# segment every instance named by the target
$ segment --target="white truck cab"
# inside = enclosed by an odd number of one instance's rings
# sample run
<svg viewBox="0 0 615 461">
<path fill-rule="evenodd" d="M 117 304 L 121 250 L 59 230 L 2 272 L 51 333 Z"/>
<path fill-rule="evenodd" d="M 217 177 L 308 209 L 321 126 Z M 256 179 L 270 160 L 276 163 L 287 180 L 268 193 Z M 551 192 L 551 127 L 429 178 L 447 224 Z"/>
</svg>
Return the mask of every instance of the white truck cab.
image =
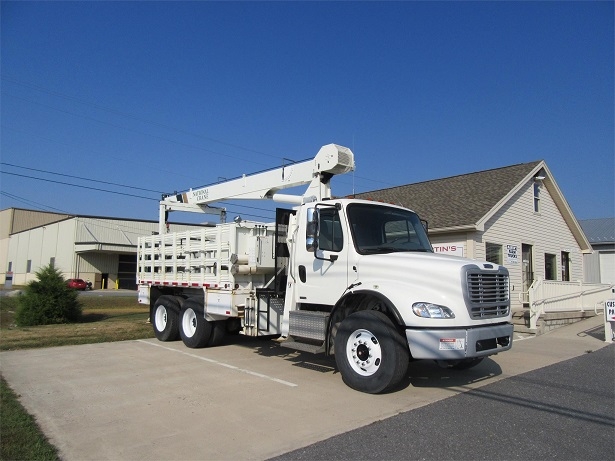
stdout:
<svg viewBox="0 0 615 461">
<path fill-rule="evenodd" d="M 139 240 L 137 276 L 141 302 L 149 304 L 155 334 L 162 341 L 181 338 L 188 347 L 215 346 L 228 332 L 256 336 L 281 336 L 280 345 L 308 352 L 332 354 L 345 383 L 361 392 L 378 393 L 394 389 L 405 376 L 410 359 L 431 359 L 446 367 L 461 369 L 477 365 L 484 357 L 511 349 L 513 329 L 510 309 L 508 271 L 500 265 L 433 253 L 424 225 L 414 211 L 398 206 L 362 200 L 332 198 L 328 186 L 331 175 L 354 168 L 353 152 L 338 145 L 325 145 L 309 168 L 304 165 L 303 177 L 282 171 L 281 177 L 288 183 L 299 180 L 311 183 L 305 195 L 296 199 L 283 196 L 283 201 L 295 203 L 292 210 L 278 209 L 275 223 L 233 222 L 202 230 L 144 237 Z M 235 183 L 236 195 L 208 190 L 194 195 L 208 198 L 202 208 L 220 196 L 241 197 L 253 183 L 256 195 L 275 197 L 279 183 L 267 186 L 258 174 Z M 160 205 L 183 208 L 189 196 L 176 196 Z M 327 158 L 325 173 L 322 158 Z"/>
</svg>

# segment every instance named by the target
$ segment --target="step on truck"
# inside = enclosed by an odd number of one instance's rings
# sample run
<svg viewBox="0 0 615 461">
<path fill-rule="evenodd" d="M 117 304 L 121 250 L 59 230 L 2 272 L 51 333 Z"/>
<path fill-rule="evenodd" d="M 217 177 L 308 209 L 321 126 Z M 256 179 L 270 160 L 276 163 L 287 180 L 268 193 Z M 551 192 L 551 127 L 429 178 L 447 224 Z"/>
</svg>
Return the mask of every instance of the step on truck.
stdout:
<svg viewBox="0 0 615 461">
<path fill-rule="evenodd" d="M 509 275 L 506 268 L 497 264 L 434 253 L 423 221 L 409 208 L 376 202 L 331 196 L 331 177 L 355 170 L 354 155 L 348 148 L 332 144 L 321 147 L 314 159 L 165 197 L 160 201 L 158 234 L 139 238 L 137 280 L 139 302 L 150 306 L 150 317 L 156 337 L 161 341 L 181 340 L 190 348 L 217 346 L 229 334 L 276 338 L 280 345 L 300 351 L 333 355 L 343 381 L 352 388 L 369 394 L 394 390 L 406 375 L 410 360 L 430 359 L 445 367 L 463 369 L 475 366 L 486 357 L 511 349 L 513 332 L 509 298 Z M 236 219 L 226 223 L 225 210 L 214 205 L 217 201 L 236 200 L 274 200 L 287 205 L 277 209 L 275 222 L 263 223 Z M 180 232 L 169 232 L 168 215 L 176 210 L 220 214 L 221 224 Z M 307 184 L 305 193 L 299 196 L 283 194 L 278 191 Z"/>
</svg>

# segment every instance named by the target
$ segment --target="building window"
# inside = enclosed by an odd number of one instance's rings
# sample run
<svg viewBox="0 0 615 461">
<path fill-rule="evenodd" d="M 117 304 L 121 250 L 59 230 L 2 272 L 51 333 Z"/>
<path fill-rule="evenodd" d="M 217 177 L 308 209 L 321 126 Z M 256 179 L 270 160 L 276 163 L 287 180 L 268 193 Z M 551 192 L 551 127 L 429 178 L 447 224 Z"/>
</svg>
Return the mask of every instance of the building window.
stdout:
<svg viewBox="0 0 615 461">
<path fill-rule="evenodd" d="M 557 268 L 556 255 L 552 254 L 545 254 L 545 280 L 557 280 Z"/>
<path fill-rule="evenodd" d="M 12 272 L 12 261 L 9 261 L 8 263 L 8 267 L 7 272 Z"/>
<path fill-rule="evenodd" d="M 538 182 L 534 182 L 533 186 L 534 196 L 533 203 L 534 201 L 534 212 L 538 213 L 539 211 L 540 213 L 540 185 Z"/>
<path fill-rule="evenodd" d="M 522 288 L 524 293 L 527 293 L 534 279 L 533 264 L 533 249 L 532 245 L 526 244 L 522 244 Z M 528 299 L 524 299 L 524 303 L 527 303 Z"/>
<path fill-rule="evenodd" d="M 504 264 L 503 263 L 502 256 L 502 245 L 486 242 L 486 261 L 500 265 Z"/>
<path fill-rule="evenodd" d="M 561 280 L 564 281 L 570 281 L 570 254 L 567 252 L 561 252 L 561 268 L 562 276 Z"/>
<path fill-rule="evenodd" d="M 26 273 L 30 273 L 32 268 L 31 265 L 32 267 L 32 262 L 31 260 L 27 260 L 26 271 Z"/>
<path fill-rule="evenodd" d="M 51 268 L 55 268 L 55 257 L 51 257 L 50 260 L 49 264 Z"/>
</svg>

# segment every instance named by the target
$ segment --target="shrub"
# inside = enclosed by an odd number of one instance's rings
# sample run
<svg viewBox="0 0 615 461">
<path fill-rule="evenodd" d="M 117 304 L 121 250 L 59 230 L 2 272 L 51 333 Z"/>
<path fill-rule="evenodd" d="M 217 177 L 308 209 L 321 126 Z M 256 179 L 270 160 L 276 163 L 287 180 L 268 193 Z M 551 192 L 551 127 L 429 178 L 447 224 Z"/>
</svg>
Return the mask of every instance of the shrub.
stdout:
<svg viewBox="0 0 615 461">
<path fill-rule="evenodd" d="M 82 310 L 81 305 L 78 300 L 77 292 L 68 287 L 65 280 L 60 272 L 52 266 L 48 265 L 36 272 L 37 280 L 28 283 L 19 299 L 15 317 L 15 321 L 18 326 L 29 326 L 76 322 L 80 319 Z"/>
</svg>

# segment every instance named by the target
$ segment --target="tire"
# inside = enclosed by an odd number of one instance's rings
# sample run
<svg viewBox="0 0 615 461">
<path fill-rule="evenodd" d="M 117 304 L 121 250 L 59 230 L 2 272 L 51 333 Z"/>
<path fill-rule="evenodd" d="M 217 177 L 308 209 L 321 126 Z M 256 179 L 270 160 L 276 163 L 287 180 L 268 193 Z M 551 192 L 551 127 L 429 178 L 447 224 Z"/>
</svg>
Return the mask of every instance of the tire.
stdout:
<svg viewBox="0 0 615 461">
<path fill-rule="evenodd" d="M 152 323 L 154 332 L 157 339 L 164 342 L 177 340 L 179 336 L 178 317 L 180 310 L 180 303 L 174 296 L 166 295 L 162 295 L 155 302 L 153 310 Z"/>
<path fill-rule="evenodd" d="M 368 310 L 353 313 L 342 321 L 337 332 L 334 344 L 335 360 L 344 382 L 350 387 L 359 391 L 372 394 L 387 392 L 398 386 L 407 373 L 410 355 L 408 346 L 405 339 L 399 333 L 390 319 L 381 312 Z"/>
<path fill-rule="evenodd" d="M 185 301 L 181 311 L 179 325 L 179 330 L 181 338 L 185 345 L 190 348 L 201 348 L 207 346 L 212 336 L 212 324 L 205 319 L 203 305 L 193 299 L 189 299 Z"/>
</svg>

